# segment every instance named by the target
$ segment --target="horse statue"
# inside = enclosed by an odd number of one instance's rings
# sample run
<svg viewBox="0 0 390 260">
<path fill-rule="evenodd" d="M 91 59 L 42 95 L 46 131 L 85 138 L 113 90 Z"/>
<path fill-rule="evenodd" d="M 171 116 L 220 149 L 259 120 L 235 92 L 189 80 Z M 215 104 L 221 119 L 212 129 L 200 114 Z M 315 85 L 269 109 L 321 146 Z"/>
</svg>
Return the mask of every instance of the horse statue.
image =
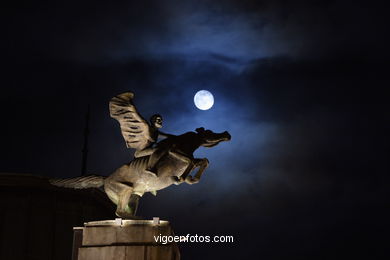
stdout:
<svg viewBox="0 0 390 260">
<path fill-rule="evenodd" d="M 215 133 L 202 127 L 193 132 L 188 132 L 181 135 L 164 134 L 167 138 L 157 143 L 158 129 L 163 120 L 152 120 L 150 125 L 139 115 L 132 101 L 134 93 L 126 92 L 113 98 L 110 103 L 111 116 L 119 121 L 124 139 L 128 147 L 136 149 L 135 159 L 117 169 L 109 177 L 97 176 L 85 176 L 68 179 L 54 179 L 50 181 L 54 185 L 68 188 L 81 189 L 94 187 L 99 188 L 103 187 L 105 192 L 112 202 L 117 205 L 116 216 L 131 219 L 135 218 L 140 197 L 147 192 L 156 195 L 157 191 L 165 188 L 173 184 L 178 185 L 184 183 L 193 184 L 198 183 L 204 171 L 208 167 L 209 161 L 205 158 L 194 158 L 193 152 L 200 147 L 213 147 L 224 141 L 228 141 L 232 138 L 228 132 Z M 197 172 L 192 177 L 191 173 L 198 168 Z"/>
</svg>

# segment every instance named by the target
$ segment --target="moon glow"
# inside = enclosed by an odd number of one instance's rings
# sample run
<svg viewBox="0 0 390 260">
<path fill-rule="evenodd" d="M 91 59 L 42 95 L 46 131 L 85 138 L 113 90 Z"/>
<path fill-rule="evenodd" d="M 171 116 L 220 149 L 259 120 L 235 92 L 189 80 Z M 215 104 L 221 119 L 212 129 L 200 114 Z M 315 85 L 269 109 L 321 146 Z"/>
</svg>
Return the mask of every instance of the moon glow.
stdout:
<svg viewBox="0 0 390 260">
<path fill-rule="evenodd" d="M 211 92 L 210 92 L 206 90 L 201 90 L 197 92 L 194 97 L 194 102 L 196 107 L 201 110 L 207 110 L 211 108 L 213 106 L 214 102 L 214 98 Z"/>
</svg>

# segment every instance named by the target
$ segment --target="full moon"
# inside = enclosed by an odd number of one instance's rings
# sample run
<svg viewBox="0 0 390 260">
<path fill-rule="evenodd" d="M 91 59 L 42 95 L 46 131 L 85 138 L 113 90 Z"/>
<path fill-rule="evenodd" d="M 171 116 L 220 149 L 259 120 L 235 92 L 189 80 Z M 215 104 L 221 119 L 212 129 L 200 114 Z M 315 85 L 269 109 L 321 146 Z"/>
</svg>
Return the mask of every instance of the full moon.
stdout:
<svg viewBox="0 0 390 260">
<path fill-rule="evenodd" d="M 211 92 L 210 92 L 206 90 L 201 90 L 197 92 L 194 97 L 194 102 L 197 108 L 201 110 L 206 110 L 210 109 L 213 106 L 214 102 L 214 98 Z"/>
</svg>

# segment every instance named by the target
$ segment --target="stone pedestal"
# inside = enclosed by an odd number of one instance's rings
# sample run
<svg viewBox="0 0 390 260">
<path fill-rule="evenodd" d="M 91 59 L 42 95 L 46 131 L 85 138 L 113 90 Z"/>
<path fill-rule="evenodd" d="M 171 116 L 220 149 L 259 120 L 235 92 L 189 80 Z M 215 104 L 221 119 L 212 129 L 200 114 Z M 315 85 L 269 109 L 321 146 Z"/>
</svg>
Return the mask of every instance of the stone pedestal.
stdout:
<svg viewBox="0 0 390 260">
<path fill-rule="evenodd" d="M 180 254 L 176 243 L 170 243 L 166 244 L 156 243 L 154 236 L 166 236 L 173 235 L 173 231 L 168 221 L 161 221 L 156 219 L 152 220 L 127 220 L 118 219 L 114 220 L 109 220 L 84 223 L 84 227 L 74 227 L 73 260 L 166 260 L 180 260 Z"/>
</svg>

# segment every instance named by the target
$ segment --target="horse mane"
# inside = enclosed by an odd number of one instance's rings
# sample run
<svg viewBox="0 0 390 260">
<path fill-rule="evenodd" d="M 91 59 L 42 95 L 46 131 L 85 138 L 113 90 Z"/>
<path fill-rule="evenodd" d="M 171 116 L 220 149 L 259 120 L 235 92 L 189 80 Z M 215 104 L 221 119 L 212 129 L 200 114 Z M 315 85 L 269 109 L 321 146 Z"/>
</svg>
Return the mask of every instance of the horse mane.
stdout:
<svg viewBox="0 0 390 260">
<path fill-rule="evenodd" d="M 198 135 L 198 134 L 192 131 L 190 131 L 180 135 L 173 135 L 166 138 L 157 143 L 157 146 L 163 146 L 170 145 L 177 142 L 178 140 L 181 144 L 183 142 L 181 139 L 185 140 L 190 138 L 188 137 L 191 136 Z"/>
</svg>

